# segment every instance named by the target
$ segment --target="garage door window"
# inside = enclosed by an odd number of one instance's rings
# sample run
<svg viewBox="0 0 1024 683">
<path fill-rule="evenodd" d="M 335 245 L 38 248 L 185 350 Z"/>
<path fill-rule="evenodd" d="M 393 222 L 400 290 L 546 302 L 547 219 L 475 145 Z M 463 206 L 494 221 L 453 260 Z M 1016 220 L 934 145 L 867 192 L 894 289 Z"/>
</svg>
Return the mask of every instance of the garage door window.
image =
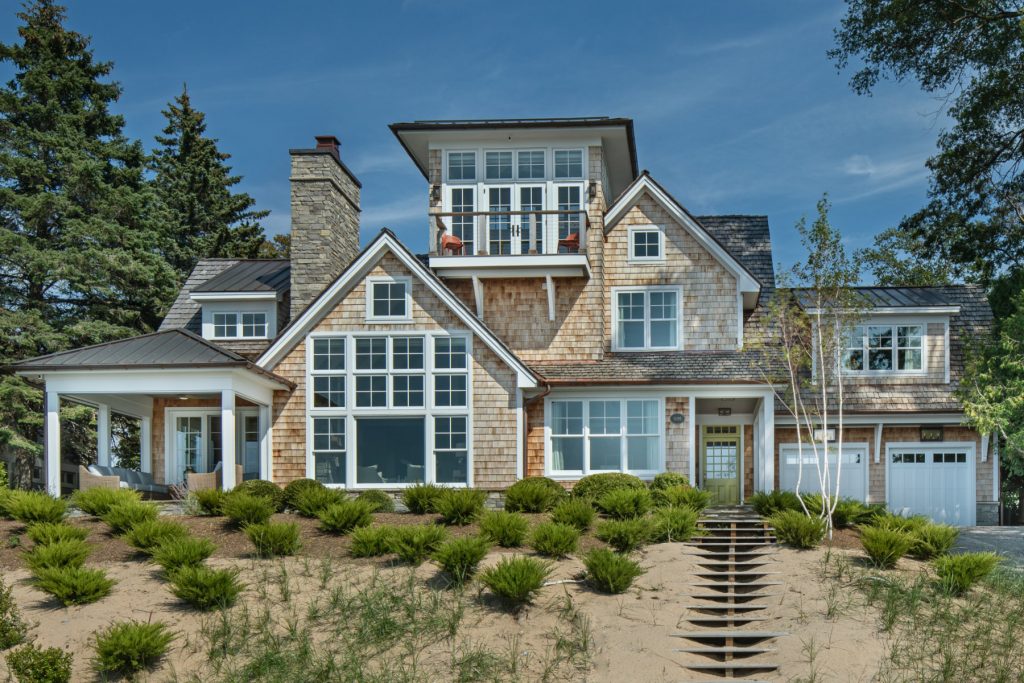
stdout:
<svg viewBox="0 0 1024 683">
<path fill-rule="evenodd" d="M 928 446 L 915 444 L 890 449 L 887 489 L 888 502 L 891 509 L 905 515 L 923 515 L 937 522 L 958 525 L 969 525 L 974 523 L 975 515 L 975 482 L 970 449 L 951 444 Z"/>
</svg>

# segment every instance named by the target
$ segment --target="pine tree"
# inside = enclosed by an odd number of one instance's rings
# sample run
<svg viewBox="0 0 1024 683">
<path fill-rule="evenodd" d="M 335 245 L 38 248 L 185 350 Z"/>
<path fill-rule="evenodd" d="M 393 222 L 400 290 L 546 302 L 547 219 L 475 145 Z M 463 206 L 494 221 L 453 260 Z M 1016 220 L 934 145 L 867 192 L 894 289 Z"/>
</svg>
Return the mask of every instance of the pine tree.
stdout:
<svg viewBox="0 0 1024 683">
<path fill-rule="evenodd" d="M 0 363 L 153 330 L 176 293 L 178 276 L 162 255 L 168 248 L 161 202 L 144 175 L 146 155 L 140 143 L 124 137 L 122 117 L 109 111 L 122 93 L 119 84 L 107 80 L 113 64 L 95 60 L 88 37 L 65 28 L 65 9 L 49 0 L 28 3 L 18 15 L 20 43 L 0 44 L 0 62 L 10 66 L 15 75 L 0 90 Z M 0 444 L 26 464 L 40 452 L 41 393 L 16 376 L 0 376 Z M 24 482 L 26 467 L 11 476 Z"/>
<path fill-rule="evenodd" d="M 240 182 L 241 176 L 231 175 L 231 168 L 225 163 L 231 156 L 218 150 L 216 139 L 206 136 L 205 114 L 193 107 L 186 86 L 162 114 L 168 119 L 162 135 L 155 138 L 160 147 L 153 154 L 152 167 L 156 174 L 155 184 L 163 202 L 172 216 L 167 227 L 173 246 L 168 257 L 183 280 L 201 257 L 253 258 L 259 256 L 264 243 L 263 230 L 259 220 L 267 216 L 269 211 L 254 210 L 255 201 L 249 194 L 232 192 L 231 188 Z"/>
</svg>

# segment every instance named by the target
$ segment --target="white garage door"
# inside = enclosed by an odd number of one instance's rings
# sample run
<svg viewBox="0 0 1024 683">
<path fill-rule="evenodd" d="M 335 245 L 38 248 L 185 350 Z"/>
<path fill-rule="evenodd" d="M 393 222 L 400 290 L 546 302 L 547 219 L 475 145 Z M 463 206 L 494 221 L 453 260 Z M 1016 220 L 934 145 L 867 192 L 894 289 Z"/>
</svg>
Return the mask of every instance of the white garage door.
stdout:
<svg viewBox="0 0 1024 683">
<path fill-rule="evenodd" d="M 888 502 L 892 512 L 924 515 L 937 522 L 967 527 L 975 524 L 975 476 L 973 447 L 956 444 L 913 444 L 888 447 Z"/>
<path fill-rule="evenodd" d="M 834 492 L 834 483 L 838 473 L 840 482 L 840 497 L 851 498 L 862 501 L 866 499 L 866 484 L 867 450 L 865 446 L 856 446 L 844 446 L 841 470 L 838 466 L 837 448 L 832 446 L 828 459 L 829 463 L 831 488 Z M 780 448 L 781 460 L 780 483 L 783 490 L 795 491 L 799 470 L 798 448 L 794 445 L 785 445 Z M 803 468 L 800 484 L 800 493 L 817 493 L 821 490 L 815 452 L 806 445 L 803 450 Z M 823 458 L 823 451 L 819 448 L 819 453 Z"/>
</svg>

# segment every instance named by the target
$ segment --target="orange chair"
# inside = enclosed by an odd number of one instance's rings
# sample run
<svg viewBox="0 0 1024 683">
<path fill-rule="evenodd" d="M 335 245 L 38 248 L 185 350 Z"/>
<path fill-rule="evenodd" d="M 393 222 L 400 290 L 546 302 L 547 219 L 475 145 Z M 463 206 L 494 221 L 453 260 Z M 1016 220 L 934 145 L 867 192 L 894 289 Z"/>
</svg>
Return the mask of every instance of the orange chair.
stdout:
<svg viewBox="0 0 1024 683">
<path fill-rule="evenodd" d="M 461 239 L 453 235 L 443 234 L 441 237 L 441 249 L 442 253 L 447 251 L 453 254 L 459 254 L 461 255 L 464 249 L 464 244 Z"/>
<path fill-rule="evenodd" d="M 580 247 L 580 238 L 579 233 L 570 233 L 567 237 L 558 241 L 558 248 L 565 248 L 572 252 L 578 252 Z"/>
</svg>

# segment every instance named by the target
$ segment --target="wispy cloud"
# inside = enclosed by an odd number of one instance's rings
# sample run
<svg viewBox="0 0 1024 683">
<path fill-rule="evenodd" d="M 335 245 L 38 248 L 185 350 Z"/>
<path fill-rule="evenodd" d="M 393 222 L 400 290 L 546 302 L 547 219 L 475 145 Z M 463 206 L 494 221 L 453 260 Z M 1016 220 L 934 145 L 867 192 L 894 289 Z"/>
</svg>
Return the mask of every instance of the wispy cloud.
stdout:
<svg viewBox="0 0 1024 683">
<path fill-rule="evenodd" d="M 364 229 L 374 231 L 382 227 L 393 227 L 397 224 L 412 220 L 422 216 L 426 222 L 426 212 L 427 200 L 425 192 L 398 199 L 393 201 L 380 203 L 373 203 L 369 201 L 365 203 L 361 222 Z"/>
</svg>

